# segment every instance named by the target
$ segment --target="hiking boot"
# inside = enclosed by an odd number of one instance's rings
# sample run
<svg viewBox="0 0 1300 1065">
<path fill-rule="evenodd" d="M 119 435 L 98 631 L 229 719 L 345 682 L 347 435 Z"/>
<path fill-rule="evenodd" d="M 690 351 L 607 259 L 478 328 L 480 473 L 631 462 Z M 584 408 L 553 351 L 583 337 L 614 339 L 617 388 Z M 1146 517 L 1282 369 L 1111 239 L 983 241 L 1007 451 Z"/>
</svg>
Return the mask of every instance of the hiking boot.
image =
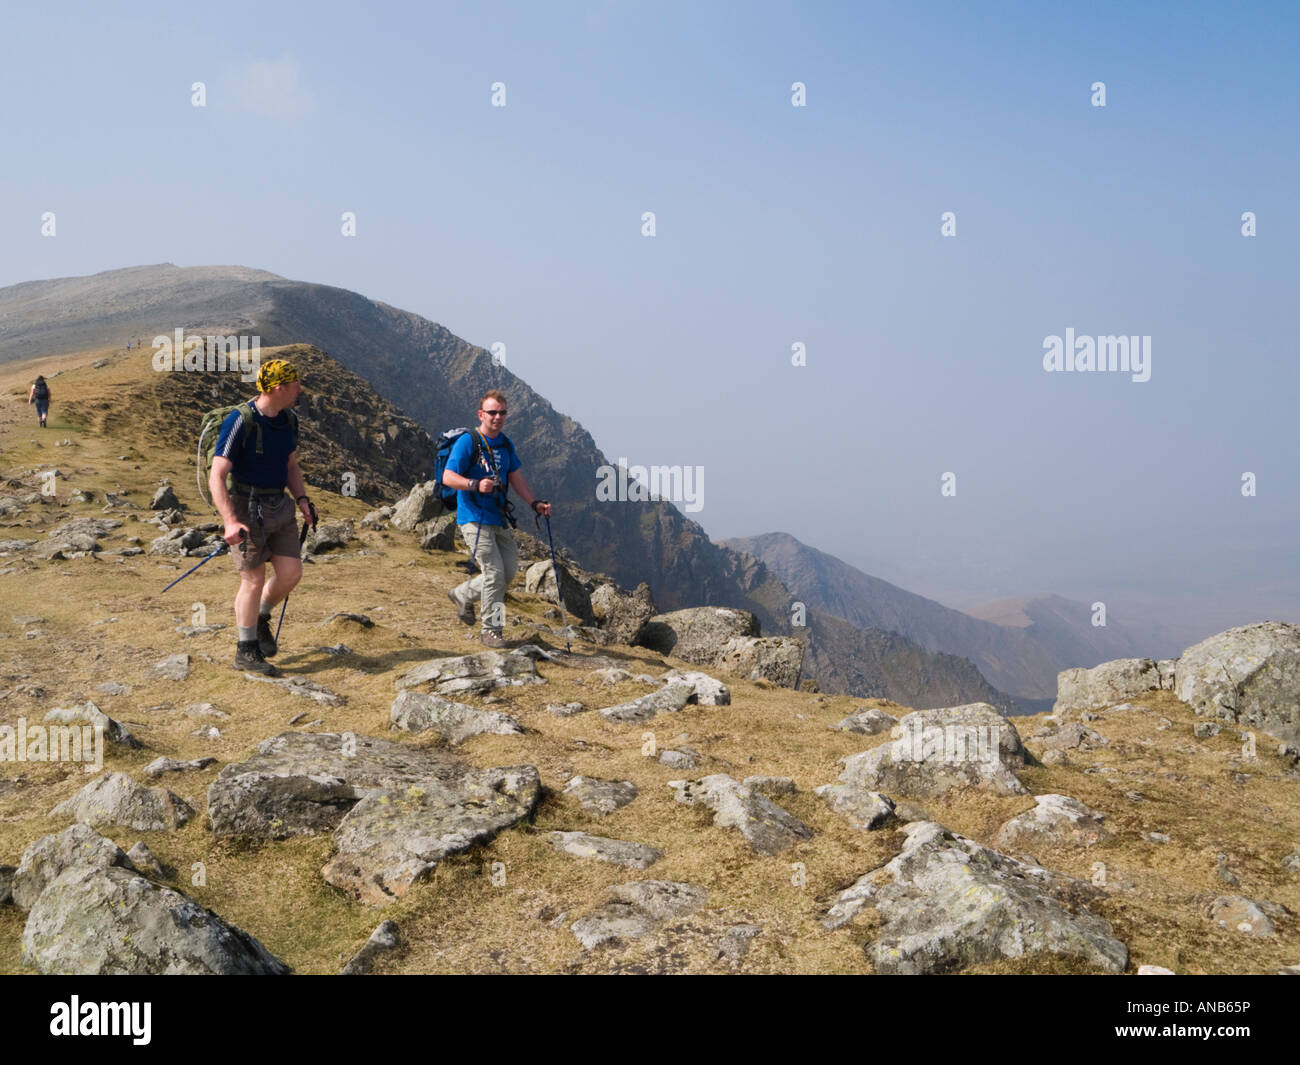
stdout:
<svg viewBox="0 0 1300 1065">
<path fill-rule="evenodd" d="M 457 596 L 454 589 L 450 589 L 446 594 L 456 608 L 458 620 L 468 626 L 472 626 L 475 621 L 475 612 L 472 602 L 466 603 L 461 601 Z"/>
<path fill-rule="evenodd" d="M 276 677 L 282 675 L 280 671 L 266 660 L 256 640 L 251 641 L 240 641 L 237 646 L 237 651 L 234 661 L 234 668 L 244 671 L 262 674 L 271 677 Z"/>
<path fill-rule="evenodd" d="M 494 649 L 503 649 L 508 646 L 502 635 L 501 630 L 483 630 L 481 637 L 482 644 L 486 647 Z"/>
<path fill-rule="evenodd" d="M 278 651 L 278 645 L 269 625 L 269 616 L 265 617 L 259 616 L 257 624 L 257 643 L 262 656 L 266 658 L 274 657 Z"/>
</svg>

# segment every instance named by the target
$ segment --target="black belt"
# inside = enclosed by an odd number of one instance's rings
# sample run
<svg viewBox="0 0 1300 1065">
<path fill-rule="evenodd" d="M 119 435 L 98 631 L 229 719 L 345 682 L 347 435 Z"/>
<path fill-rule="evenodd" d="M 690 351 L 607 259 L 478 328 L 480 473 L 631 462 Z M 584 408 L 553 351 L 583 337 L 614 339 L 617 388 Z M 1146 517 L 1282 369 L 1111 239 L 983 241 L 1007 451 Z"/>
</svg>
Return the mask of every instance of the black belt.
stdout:
<svg viewBox="0 0 1300 1065">
<path fill-rule="evenodd" d="M 284 487 L 274 489 L 243 484 L 236 481 L 233 485 L 233 492 L 241 496 L 267 499 L 282 496 L 285 491 Z"/>
</svg>

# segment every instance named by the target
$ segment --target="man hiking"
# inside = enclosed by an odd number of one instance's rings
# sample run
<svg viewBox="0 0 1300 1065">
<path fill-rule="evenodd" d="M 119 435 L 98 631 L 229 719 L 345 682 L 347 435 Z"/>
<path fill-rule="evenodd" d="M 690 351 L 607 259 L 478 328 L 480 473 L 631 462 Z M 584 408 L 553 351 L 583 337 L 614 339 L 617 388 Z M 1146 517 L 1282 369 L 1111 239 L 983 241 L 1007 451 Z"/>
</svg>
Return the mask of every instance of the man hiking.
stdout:
<svg viewBox="0 0 1300 1065">
<path fill-rule="evenodd" d="M 47 417 L 51 394 L 48 384 L 43 376 L 38 375 L 29 392 L 29 405 L 35 404 L 39 427 L 47 428 Z"/>
<path fill-rule="evenodd" d="M 224 522 L 224 534 L 241 579 L 235 602 L 238 643 L 233 667 L 277 677 L 281 673 L 266 660 L 279 650 L 269 625 L 272 608 L 286 598 L 302 577 L 302 566 L 294 503 L 307 521 L 313 521 L 316 513 L 305 491 L 304 478 L 297 461 L 297 421 L 287 413 L 301 394 L 302 385 L 295 367 L 286 360 L 272 360 L 262 364 L 257 378 L 258 398 L 235 409 L 222 423 L 209 477 L 211 497 Z M 269 559 L 275 575 L 265 582 L 265 564 Z M 285 494 L 286 484 L 294 499 Z"/>
<path fill-rule="evenodd" d="M 504 601 L 506 589 L 518 570 L 518 548 L 510 527 L 514 522 L 507 493 L 512 486 L 524 502 L 538 514 L 548 518 L 552 510 L 549 502 L 537 500 L 520 471 L 521 463 L 503 428 L 508 411 L 506 397 L 498 390 L 490 390 L 480 400 L 478 429 L 462 434 L 452 447 L 443 476 L 443 485 L 457 490 L 457 523 L 481 573 L 448 592 L 461 621 L 467 625 L 475 623 L 473 598 L 480 599 L 482 644 L 493 649 L 506 646 L 502 636 L 505 613 Z"/>
</svg>

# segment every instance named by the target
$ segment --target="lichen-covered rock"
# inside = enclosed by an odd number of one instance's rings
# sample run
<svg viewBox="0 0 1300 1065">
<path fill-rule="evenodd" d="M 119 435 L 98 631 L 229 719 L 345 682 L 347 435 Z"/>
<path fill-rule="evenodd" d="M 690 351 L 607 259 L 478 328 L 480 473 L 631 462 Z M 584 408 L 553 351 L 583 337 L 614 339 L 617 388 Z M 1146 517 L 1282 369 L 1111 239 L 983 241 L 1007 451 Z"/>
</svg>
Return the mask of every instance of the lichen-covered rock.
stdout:
<svg viewBox="0 0 1300 1065">
<path fill-rule="evenodd" d="M 596 836 L 583 832 L 551 831 L 546 838 L 548 843 L 559 852 L 576 857 L 589 858 L 643 870 L 662 858 L 662 852 L 644 844 Z"/>
<path fill-rule="evenodd" d="M 1007 821 L 998 832 L 997 843 L 1004 848 L 1021 847 L 1033 848 L 1041 844 L 1059 846 L 1091 846 L 1109 839 L 1111 834 L 1102 825 L 1105 816 L 1072 797 L 1055 794 L 1035 796 L 1035 807 Z"/>
<path fill-rule="evenodd" d="M 598 585 L 590 594 L 590 609 L 595 622 L 617 642 L 628 645 L 635 645 L 646 623 L 656 613 L 648 584 L 643 582 L 631 593 L 625 592 L 615 584 L 606 582 Z"/>
<path fill-rule="evenodd" d="M 612 886 L 608 892 L 609 900 L 591 913 L 576 920 L 571 927 L 572 932 L 584 948 L 589 950 L 604 943 L 645 936 L 671 918 L 685 916 L 696 911 L 707 901 L 708 893 L 706 889 L 684 882 L 662 881 L 637 881 Z"/>
<path fill-rule="evenodd" d="M 988 703 L 974 703 L 955 707 L 917 711 L 905 715 L 896 727 L 900 738 L 840 760 L 845 767 L 838 779 L 842 784 L 861 791 L 882 791 L 916 797 L 941 796 L 958 788 L 976 788 L 1003 795 L 1024 794 L 1028 791 L 1015 773 L 1024 766 L 1024 751 L 1015 727 Z"/>
<path fill-rule="evenodd" d="M 411 732 L 434 731 L 451 745 L 457 745 L 474 736 L 487 733 L 501 735 L 523 733 L 524 729 L 516 719 L 502 712 L 481 709 L 425 693 L 402 691 L 390 706 L 390 720 L 393 728 Z"/>
<path fill-rule="evenodd" d="M 114 843 L 84 824 L 76 824 L 59 833 L 44 836 L 30 844 L 23 853 L 19 867 L 15 871 L 12 883 L 13 903 L 21 909 L 29 909 L 48 885 L 67 869 L 77 866 L 134 868 L 127 854 Z"/>
<path fill-rule="evenodd" d="M 714 823 L 720 827 L 734 828 L 740 831 L 755 852 L 767 855 L 782 853 L 801 841 L 812 838 L 812 830 L 765 796 L 725 774 L 715 774 L 693 781 L 673 781 L 668 784 L 676 791 L 676 801 L 690 805 L 705 805 L 714 811 Z"/>
<path fill-rule="evenodd" d="M 725 706 L 731 704 L 731 694 L 729 688 L 722 682 L 702 672 L 673 669 L 660 678 L 665 685 L 680 684 L 688 684 L 694 691 L 689 701 L 698 705 L 713 706 Z"/>
<path fill-rule="evenodd" d="M 865 790 L 842 784 L 819 786 L 814 792 L 825 799 L 835 811 L 846 819 L 855 830 L 868 831 L 887 826 L 895 817 L 895 804 L 890 797 L 879 792 Z"/>
<path fill-rule="evenodd" d="M 1070 957 L 1111 972 L 1121 972 L 1127 964 L 1128 948 L 1113 936 L 1110 924 L 1086 910 L 1083 904 L 1101 895 L 1092 885 L 1002 855 L 933 822 L 915 822 L 904 827 L 907 838 L 903 851 L 888 863 L 867 873 L 835 900 L 822 924 L 830 929 L 841 927 L 865 906 L 875 906 L 883 924 L 878 934 L 867 948 L 879 973 L 914 974 L 950 972 L 1003 959 L 1045 954 Z"/>
<path fill-rule="evenodd" d="M 346 814 L 333 835 L 337 851 L 321 871 L 325 880 L 367 905 L 384 905 L 405 895 L 414 884 L 428 877 L 445 857 L 487 842 L 504 829 L 532 815 L 540 795 L 540 779 L 535 766 L 514 766 L 477 771 L 469 769 L 450 783 L 432 777 L 417 785 L 381 790 L 364 797 Z"/>
<path fill-rule="evenodd" d="M 45 889 L 30 911 L 22 936 L 23 963 L 49 974 L 110 975 L 286 974 L 291 970 L 256 939 L 174 890 L 154 884 L 136 873 L 121 867 L 98 868 L 84 865 L 67 869 Z"/>
<path fill-rule="evenodd" d="M 737 637 L 728 641 L 719 654 L 715 664 L 720 668 L 751 680 L 766 680 L 779 686 L 793 689 L 798 687 L 805 650 L 804 643 L 792 637 Z"/>
<path fill-rule="evenodd" d="M 545 682 L 538 673 L 534 659 L 520 647 L 507 653 L 490 651 L 467 655 L 438 658 L 414 667 L 394 682 L 395 689 L 404 690 L 427 685 L 435 693 L 446 696 L 460 694 L 485 694 L 497 688 Z"/>
<path fill-rule="evenodd" d="M 418 525 L 433 518 L 442 512 L 442 506 L 435 489 L 435 482 L 431 480 L 414 486 L 408 494 L 392 508 L 389 520 L 391 527 L 404 531 L 412 531 Z"/>
<path fill-rule="evenodd" d="M 630 781 L 610 781 L 578 775 L 567 781 L 564 791 L 565 795 L 573 795 L 586 810 L 602 815 L 608 815 L 634 800 L 639 794 L 635 784 Z"/>
<path fill-rule="evenodd" d="M 1161 676 L 1155 662 L 1148 658 L 1129 658 L 1106 662 L 1090 669 L 1079 668 L 1066 670 L 1058 674 L 1058 696 L 1053 708 L 1053 714 L 1068 714 L 1097 708 L 1130 699 L 1141 694 L 1161 689 Z"/>
<path fill-rule="evenodd" d="M 629 702 L 598 710 L 599 714 L 608 720 L 620 722 L 646 722 L 662 712 L 678 712 L 688 704 L 694 692 L 693 685 L 673 683 Z"/>
<path fill-rule="evenodd" d="M 93 826 L 115 825 L 143 831 L 170 830 L 180 828 L 193 818 L 195 811 L 184 799 L 162 787 L 148 788 L 121 772 L 106 772 L 100 774 L 71 798 L 56 806 L 50 813 L 55 817 L 69 816 L 81 823 Z"/>
<path fill-rule="evenodd" d="M 94 702 L 89 700 L 84 703 L 67 708 L 56 708 L 49 711 L 44 717 L 44 724 L 67 725 L 88 725 L 93 729 L 99 727 L 105 740 L 129 749 L 139 749 L 142 745 L 126 726 L 105 714 Z M 85 748 L 83 736 L 83 752 Z"/>
<path fill-rule="evenodd" d="M 590 595 L 584 586 L 564 564 L 560 563 L 559 568 L 564 607 L 570 616 L 590 625 L 595 622 Z M 557 600 L 555 576 L 550 558 L 530 565 L 525 575 L 525 591 L 552 602 Z"/>
<path fill-rule="evenodd" d="M 1278 622 L 1266 622 L 1230 629 L 1188 648 L 1178 660 L 1175 695 L 1193 708 L 1197 714 L 1233 723 L 1241 729 L 1257 729 L 1293 744 L 1300 743 L 1300 626 Z"/>
<path fill-rule="evenodd" d="M 749 611 L 712 607 L 694 607 L 653 616 L 645 624 L 638 639 L 639 644 L 661 654 L 669 654 L 697 665 L 714 665 L 732 637 L 756 637 L 761 634 L 756 616 Z"/>
</svg>

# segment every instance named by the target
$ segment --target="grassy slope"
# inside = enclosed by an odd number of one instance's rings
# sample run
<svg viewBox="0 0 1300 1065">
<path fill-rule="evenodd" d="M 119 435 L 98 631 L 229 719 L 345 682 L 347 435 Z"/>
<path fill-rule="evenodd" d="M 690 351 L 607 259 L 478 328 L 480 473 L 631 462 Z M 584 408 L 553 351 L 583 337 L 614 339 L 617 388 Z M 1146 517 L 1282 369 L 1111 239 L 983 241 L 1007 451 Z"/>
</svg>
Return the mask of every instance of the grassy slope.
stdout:
<svg viewBox="0 0 1300 1065">
<path fill-rule="evenodd" d="M 686 742 L 707 756 L 695 774 L 791 775 L 801 791 L 780 803 L 816 830 L 816 838 L 777 858 L 756 857 L 736 832 L 713 827 L 709 811 L 676 805 L 666 782 L 684 775 L 640 754 L 646 726 L 610 724 L 591 712 L 557 720 L 544 705 L 578 699 L 594 709 L 647 691 L 635 682 L 598 690 L 581 671 L 543 665 L 548 684 L 507 690 L 503 706 L 531 730 L 525 737 L 476 737 L 459 750 L 477 766 L 535 763 L 548 790 L 533 825 L 506 831 L 488 846 L 442 863 L 435 876 L 383 912 L 354 904 L 317 875 L 331 848 L 329 837 L 279 842 L 216 842 L 199 818 L 177 833 L 106 832 L 125 849 L 142 837 L 172 873 L 169 882 L 251 933 L 300 972 L 334 973 L 384 916 L 398 920 L 408 945 L 381 967 L 392 972 L 606 971 L 728 971 L 712 947 L 729 924 L 752 921 L 765 929 L 739 967 L 744 971 L 869 972 L 870 915 L 832 933 L 817 923 L 832 894 L 898 851 L 899 833 L 855 833 L 810 792 L 835 778 L 838 759 L 884 740 L 829 731 L 828 726 L 868 701 L 767 689 L 731 677 L 732 707 L 692 708 L 649 724 L 661 747 Z M 90 696 L 149 745 L 143 752 L 107 753 L 106 767 L 136 775 L 153 757 L 215 755 L 220 763 L 198 774 L 170 775 L 162 782 L 200 808 L 215 774 L 306 709 L 317 730 L 386 736 L 393 675 L 426 658 L 474 650 L 442 593 L 461 577 L 454 556 L 423 554 L 408 534 L 363 532 L 359 546 L 383 556 L 345 553 L 309 567 L 291 601 L 278 664 L 347 696 L 347 706 L 327 709 L 244 679 L 231 668 L 232 630 L 186 639 L 175 632 L 204 603 L 208 621 L 230 623 L 235 579 L 228 559 L 216 559 L 164 597 L 159 590 L 182 571 L 176 562 L 113 556 L 129 534 L 151 539 L 156 530 L 129 521 L 105 541 L 102 557 L 50 563 L 0 557 L 0 649 L 0 690 L 12 689 L 19 673 L 46 690 L 0 699 L 0 722 L 37 721 L 48 709 Z M 1150 962 L 1185 972 L 1267 972 L 1300 960 L 1300 939 L 1293 919 L 1270 941 L 1214 929 L 1200 911 L 1206 897 L 1236 891 L 1300 909 L 1300 879 L 1278 865 L 1300 835 L 1300 792 L 1269 753 L 1253 766 L 1240 765 L 1239 744 L 1228 738 L 1193 740 L 1194 714 L 1166 692 L 1093 723 L 1113 744 L 1070 767 L 1029 769 L 1022 776 L 1033 793 L 1065 792 L 1108 814 L 1114 840 L 1086 851 L 1043 849 L 1035 856 L 1049 867 L 1087 879 L 1097 861 L 1105 862 L 1112 893 L 1098 909 L 1130 948 L 1134 964 Z M 152 447 L 143 419 L 130 440 L 64 422 L 62 399 L 93 399 L 142 379 L 141 363 L 117 355 L 100 371 L 86 366 L 98 352 L 42 362 L 68 371 L 55 378 L 51 428 L 38 435 L 24 401 L 31 368 L 4 367 L 0 382 L 0 476 L 12 477 L 49 462 L 63 470 L 58 499 L 0 523 L 0 538 L 32 538 L 70 516 L 101 516 L 100 504 L 69 504 L 72 489 L 125 491 L 144 506 L 164 475 L 202 521 L 188 457 Z M 583 954 L 567 925 L 598 903 L 609 884 L 644 878 L 689 880 L 710 889 L 708 907 L 643 941 Z M 83 771 L 60 765 L 2 765 L 0 769 L 0 863 L 16 864 L 28 842 L 67 825 L 47 812 L 87 781 Z M 578 829 L 659 846 L 665 857 L 644 874 L 556 854 L 543 837 L 551 829 Z M 1032 806 L 1032 799 L 971 795 L 925 805 L 938 820 L 987 844 L 1005 819 Z M 588 814 L 560 791 L 574 773 L 635 781 L 641 797 L 606 819 Z M 20 972 L 21 912 L 0 906 L 0 972 Z M 547 605 L 517 588 L 507 638 L 529 638 Z M 205 700 L 230 713 L 216 741 L 189 735 L 200 723 L 180 709 Z M 146 677 L 150 664 L 177 650 L 192 655 L 192 676 L 182 685 Z M 361 518 L 367 505 L 316 490 L 323 517 Z M 637 649 L 612 648 L 635 673 L 680 664 Z M 1069 964 L 1035 959 L 993 967 L 1008 972 L 1074 971 Z M 326 619 L 337 610 L 367 613 L 378 623 L 369 632 Z M 28 641 L 10 614 L 40 614 L 43 639 Z M 1229 888 L 1215 877 L 1216 854 L 1226 852 L 1242 888 Z M 133 686 L 125 696 L 99 696 L 92 689 L 107 678 Z M 339 660 L 314 649 L 343 640 L 358 654 Z M 505 862 L 506 885 L 493 887 L 487 866 Z M 1168 833 L 1174 841 L 1160 846 L 1142 838 L 1151 829 Z M 791 883 L 794 862 L 806 865 L 806 887 Z M 206 886 L 190 883 L 195 861 L 206 866 Z M 1113 766 L 1111 782 L 1087 766 Z M 398 740 L 420 746 L 429 741 L 397 733 Z M 1038 719 L 1018 718 L 1023 735 Z"/>
</svg>

